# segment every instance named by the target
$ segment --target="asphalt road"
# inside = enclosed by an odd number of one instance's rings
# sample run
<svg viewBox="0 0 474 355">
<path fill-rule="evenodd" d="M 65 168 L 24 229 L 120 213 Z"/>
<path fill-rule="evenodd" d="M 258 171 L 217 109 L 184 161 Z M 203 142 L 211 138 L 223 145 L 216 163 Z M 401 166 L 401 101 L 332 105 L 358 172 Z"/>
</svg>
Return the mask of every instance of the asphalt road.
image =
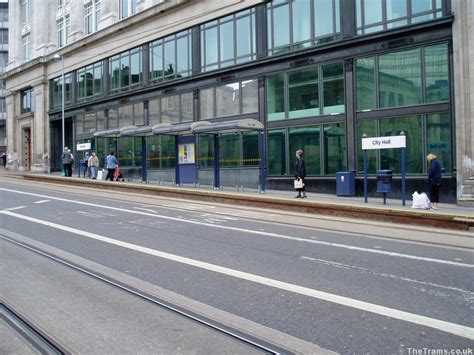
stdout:
<svg viewBox="0 0 474 355">
<path fill-rule="evenodd" d="M 1 179 L 0 189 L 0 229 L 13 232 L 112 269 L 118 273 L 141 280 L 242 319 L 339 353 L 376 354 L 414 353 L 419 349 L 472 349 L 474 338 L 474 237 L 470 249 L 437 245 L 437 238 L 449 234 L 469 238 L 468 234 L 373 223 L 354 223 L 340 219 L 320 218 L 313 216 L 135 195 Z M 400 233 L 415 237 L 421 233 L 431 235 L 434 244 L 414 242 L 389 238 Z M 231 315 L 226 321 L 232 325 L 233 319 Z M 0 240 L 3 250 L 7 242 Z"/>
</svg>

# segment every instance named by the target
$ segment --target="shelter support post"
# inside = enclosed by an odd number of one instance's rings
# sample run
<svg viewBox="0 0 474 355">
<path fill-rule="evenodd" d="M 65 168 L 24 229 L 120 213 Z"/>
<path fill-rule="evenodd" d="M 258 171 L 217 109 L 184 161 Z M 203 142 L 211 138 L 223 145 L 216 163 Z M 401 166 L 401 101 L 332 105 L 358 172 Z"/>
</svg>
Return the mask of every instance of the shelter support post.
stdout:
<svg viewBox="0 0 474 355">
<path fill-rule="evenodd" d="M 179 137 L 177 134 L 175 137 L 175 184 L 178 185 L 180 184 L 180 179 L 179 160 Z"/>
<path fill-rule="evenodd" d="M 401 166 L 402 178 L 402 206 L 405 206 L 406 204 L 406 181 L 405 174 L 406 176 L 405 161 L 405 148 L 402 148 L 401 151 L 401 160 L 402 168 Z"/>
<path fill-rule="evenodd" d="M 219 136 L 218 134 L 214 134 L 214 183 L 214 189 L 217 190 L 220 188 L 220 167 L 219 160 L 220 156 L 219 143 Z"/>
<path fill-rule="evenodd" d="M 364 202 L 367 203 L 368 201 L 368 154 L 367 150 L 365 150 L 363 151 L 364 155 Z"/>
<path fill-rule="evenodd" d="M 147 150 L 146 137 L 141 137 L 142 149 L 142 157 L 141 161 L 142 169 L 142 182 L 147 182 Z"/>
<path fill-rule="evenodd" d="M 266 160 L 265 139 L 265 134 L 264 130 L 259 131 L 260 149 L 260 168 L 261 174 L 260 172 L 261 180 L 261 193 L 265 193 L 266 187 Z"/>
</svg>

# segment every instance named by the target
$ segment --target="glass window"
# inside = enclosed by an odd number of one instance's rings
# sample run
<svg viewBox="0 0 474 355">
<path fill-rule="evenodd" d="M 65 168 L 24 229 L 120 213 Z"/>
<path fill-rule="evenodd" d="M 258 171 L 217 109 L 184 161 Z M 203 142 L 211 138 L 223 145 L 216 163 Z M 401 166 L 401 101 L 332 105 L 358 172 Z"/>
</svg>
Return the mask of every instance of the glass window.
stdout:
<svg viewBox="0 0 474 355">
<path fill-rule="evenodd" d="M 137 9 L 137 4 L 138 0 L 120 0 L 120 17 L 122 18 L 126 18 L 136 13 Z"/>
<path fill-rule="evenodd" d="M 426 142 L 427 142 L 426 152 L 436 154 L 441 165 L 445 173 L 448 173 L 452 171 L 452 153 L 451 130 L 451 125 L 450 118 L 448 113 L 428 114 L 426 120 L 427 138 Z"/>
<path fill-rule="evenodd" d="M 362 120 L 357 122 L 357 139 L 357 170 L 358 174 L 364 174 L 364 157 L 362 147 L 362 140 L 364 133 L 369 137 L 377 137 L 377 131 L 376 127 L 377 120 Z M 377 155 L 377 150 L 367 150 L 367 157 L 368 161 L 367 164 L 368 174 L 375 174 L 377 170 L 377 161 L 376 163 Z"/>
<path fill-rule="evenodd" d="M 198 162 L 200 167 L 205 168 L 214 166 L 214 140 L 213 135 L 202 134 L 198 136 L 199 140 Z"/>
<path fill-rule="evenodd" d="M 175 168 L 176 161 L 175 142 L 175 137 L 173 136 L 162 135 L 160 138 L 161 138 L 161 167 L 163 168 L 172 169 L 170 168 Z"/>
<path fill-rule="evenodd" d="M 140 47 L 132 50 L 124 52 L 109 59 L 109 64 L 110 86 L 110 90 L 112 93 L 116 92 L 129 90 L 142 83 L 142 51 Z"/>
<path fill-rule="evenodd" d="M 177 77 L 185 77 L 190 75 L 191 71 L 191 52 L 190 48 L 191 44 L 191 39 L 190 41 L 191 36 L 190 32 L 184 32 L 187 34 L 177 40 L 177 63 L 176 65 Z"/>
<path fill-rule="evenodd" d="M 254 79 L 255 80 L 246 80 L 241 82 L 241 86 L 242 88 L 241 92 L 242 100 L 242 113 L 249 113 L 258 112 L 258 80 Z"/>
<path fill-rule="evenodd" d="M 302 43 L 301 47 L 308 47 L 312 43 L 308 43 L 311 39 L 311 1 L 296 1 L 292 3 L 293 40 L 294 43 L 301 42 L 307 42 L 303 45 Z"/>
<path fill-rule="evenodd" d="M 270 130 L 267 132 L 268 152 L 267 154 L 268 158 L 268 176 L 279 176 L 287 174 L 286 169 L 286 153 L 285 130 L 283 129 L 276 130 Z"/>
<path fill-rule="evenodd" d="M 193 121 L 194 117 L 193 112 L 194 114 L 193 105 L 193 100 L 194 96 L 193 92 L 188 92 L 190 93 L 185 93 L 181 94 L 181 122 L 189 122 Z"/>
<path fill-rule="evenodd" d="M 391 136 L 400 135 L 401 130 L 405 132 L 407 138 L 406 159 L 406 173 L 413 174 L 419 174 L 423 173 L 423 166 L 424 162 L 423 151 L 423 143 L 422 122 L 420 116 L 407 116 L 403 117 L 387 118 L 380 120 L 380 136 Z M 394 174 L 401 174 L 401 168 L 400 149 L 380 149 L 381 169 L 387 169 L 392 170 Z"/>
<path fill-rule="evenodd" d="M 239 115 L 239 105 L 240 99 L 239 82 L 216 87 L 216 101 L 217 117 L 227 116 L 232 115 Z"/>
<path fill-rule="evenodd" d="M 35 111 L 35 100 L 34 89 L 29 89 L 21 92 L 21 108 L 20 112 L 22 113 L 33 112 Z"/>
<path fill-rule="evenodd" d="M 145 124 L 144 107 L 143 102 L 139 102 L 134 104 L 133 105 L 133 109 L 134 125 L 139 126 L 141 126 Z"/>
<path fill-rule="evenodd" d="M 412 1 L 412 13 L 414 14 L 422 12 L 431 11 L 432 9 L 432 0 L 414 0 L 416 1 Z"/>
<path fill-rule="evenodd" d="M 382 1 L 378 0 L 364 0 L 364 6 L 365 24 L 367 25 L 381 22 L 382 20 Z"/>
<path fill-rule="evenodd" d="M 201 55 L 202 65 L 201 69 L 203 72 L 213 70 L 227 66 L 243 63 L 255 59 L 256 55 L 255 42 L 255 9 L 252 8 L 214 21 L 209 22 L 201 26 Z"/>
<path fill-rule="evenodd" d="M 333 4 L 335 2 L 328 0 L 314 0 L 315 34 L 316 38 L 334 34 Z M 336 23 L 338 26 L 340 22 L 338 17 L 336 17 Z M 336 0 L 336 5 L 339 2 Z"/>
<path fill-rule="evenodd" d="M 149 101 L 148 106 L 149 124 L 152 126 L 160 123 L 160 116 L 161 118 L 160 111 L 160 99 L 154 99 Z"/>
<path fill-rule="evenodd" d="M 310 126 L 294 128 L 289 128 L 289 144 L 290 168 L 290 173 L 295 174 L 296 157 L 295 155 L 297 150 L 303 150 L 305 163 L 306 172 L 308 176 L 320 175 L 321 171 L 320 169 L 321 155 L 320 130 L 320 125 L 316 126 Z"/>
<path fill-rule="evenodd" d="M 337 113 L 341 113 L 345 111 L 344 104 L 344 71 L 342 63 L 338 63 L 334 64 L 328 65 L 322 67 L 323 82 L 324 96 L 324 114 Z"/>
<path fill-rule="evenodd" d="M 83 134 L 84 130 L 84 116 L 83 114 L 79 114 L 75 116 L 75 124 L 76 134 Z"/>
<path fill-rule="evenodd" d="M 121 137 L 118 143 L 118 148 L 117 157 L 119 164 L 119 166 L 123 167 L 126 166 L 133 166 L 134 164 L 134 160 L 135 154 L 133 141 L 134 137 Z"/>
<path fill-rule="evenodd" d="M 118 111 L 119 117 L 119 128 L 133 125 L 134 122 L 133 117 L 133 105 L 132 104 L 119 107 Z"/>
<path fill-rule="evenodd" d="M 97 123 L 97 131 L 105 130 L 105 118 L 104 111 L 102 110 L 98 111 L 97 112 L 97 117 L 96 115 Z"/>
<path fill-rule="evenodd" d="M 211 89 L 206 89 L 200 90 L 199 105 L 200 103 L 200 119 L 206 119 L 215 117 L 214 112 L 214 88 L 209 88 Z"/>
<path fill-rule="evenodd" d="M 376 104 L 375 83 L 375 62 L 374 57 L 367 58 L 357 59 L 355 63 L 356 74 L 356 94 L 357 110 L 370 109 L 375 108 Z"/>
<path fill-rule="evenodd" d="M 171 124 L 180 122 L 180 95 L 172 95 L 174 96 L 161 97 L 161 115 L 162 123 L 169 123 Z"/>
<path fill-rule="evenodd" d="M 258 137 L 259 133 L 255 131 L 251 132 L 246 132 L 242 133 L 242 140 L 243 162 L 243 166 L 258 166 L 260 163 L 259 146 L 259 142 Z"/>
<path fill-rule="evenodd" d="M 107 124 L 107 128 L 110 129 L 114 128 L 118 128 L 118 109 L 116 108 L 112 108 L 108 110 Z"/>
<path fill-rule="evenodd" d="M 347 170 L 347 157 L 346 140 L 345 123 L 335 123 L 333 124 L 326 124 L 323 126 L 324 134 L 324 146 L 325 144 L 324 153 L 324 170 L 325 174 L 334 175 L 338 172 Z"/>
<path fill-rule="evenodd" d="M 176 71 L 175 65 L 176 61 L 175 48 L 175 41 L 171 40 L 169 41 L 165 41 L 164 46 L 164 60 L 165 76 L 173 76 L 173 78 Z"/>
<path fill-rule="evenodd" d="M 267 77 L 266 82 L 267 109 L 268 117 L 268 121 L 280 120 L 285 118 L 285 103 L 284 80 L 284 74 L 279 74 Z"/>
<path fill-rule="evenodd" d="M 84 133 L 87 134 L 95 131 L 96 129 L 96 113 L 94 112 L 92 113 L 86 113 L 84 116 Z"/>
<path fill-rule="evenodd" d="M 232 134 L 224 134 L 220 135 L 219 144 L 220 153 L 219 162 L 222 167 L 232 167 L 239 166 L 241 161 L 240 152 L 240 148 L 241 144 L 240 139 L 240 134 L 230 133 Z"/>
<path fill-rule="evenodd" d="M 290 36 L 289 13 L 289 5 L 284 5 L 286 6 L 281 6 L 273 9 L 273 24 L 278 28 L 274 28 L 272 32 L 273 34 L 273 43 L 275 48 L 286 46 L 290 44 Z"/>
<path fill-rule="evenodd" d="M 382 55 L 379 58 L 379 81 L 380 89 L 379 100 L 381 108 L 386 107 L 420 104 L 421 102 L 420 88 L 421 84 L 421 75 L 420 48 L 410 50 Z M 394 94 L 398 101 L 389 102 L 390 93 Z"/>
<path fill-rule="evenodd" d="M 288 73 L 289 108 L 289 116 L 290 118 L 314 116 L 319 115 L 318 80 L 318 68 L 312 68 Z"/>
<path fill-rule="evenodd" d="M 425 95 L 427 103 L 445 101 L 449 101 L 449 81 L 448 58 L 447 44 L 438 44 L 440 45 L 429 46 L 425 47 L 424 55 L 425 59 Z"/>
<path fill-rule="evenodd" d="M 408 16 L 407 15 L 407 1 L 405 0 L 386 0 L 387 14 L 387 19 L 388 21 L 400 18 Z"/>
</svg>

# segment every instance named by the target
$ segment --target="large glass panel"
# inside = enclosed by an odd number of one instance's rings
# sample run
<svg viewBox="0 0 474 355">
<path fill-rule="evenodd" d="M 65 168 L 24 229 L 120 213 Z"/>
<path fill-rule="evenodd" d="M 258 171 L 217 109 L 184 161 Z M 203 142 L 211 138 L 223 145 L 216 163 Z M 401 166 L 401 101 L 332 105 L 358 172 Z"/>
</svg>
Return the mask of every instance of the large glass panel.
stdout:
<svg viewBox="0 0 474 355">
<path fill-rule="evenodd" d="M 214 90 L 215 89 L 211 88 L 210 89 L 206 89 L 200 90 L 200 94 L 199 92 L 200 98 L 199 102 L 200 104 L 200 119 L 204 119 L 216 117 L 214 115 Z"/>
<path fill-rule="evenodd" d="M 98 111 L 97 112 L 97 131 L 100 131 L 105 129 L 105 112 L 102 110 Z"/>
<path fill-rule="evenodd" d="M 357 59 L 355 64 L 356 70 L 356 102 L 357 110 L 371 109 L 375 108 L 376 104 L 375 87 L 375 61 L 373 57 Z"/>
<path fill-rule="evenodd" d="M 268 117 L 268 121 L 280 120 L 285 118 L 285 110 L 284 83 L 284 74 L 277 74 L 279 75 L 268 76 L 266 82 L 267 108 Z"/>
<path fill-rule="evenodd" d="M 84 117 L 84 133 L 87 134 L 95 131 L 96 129 L 96 116 L 95 112 L 93 113 L 86 113 Z"/>
<path fill-rule="evenodd" d="M 400 135 L 401 130 L 405 132 L 407 138 L 406 159 L 406 172 L 409 174 L 421 174 L 423 170 L 424 159 L 423 154 L 423 143 L 422 122 L 420 116 L 408 116 L 402 117 L 380 119 L 380 136 L 393 136 Z M 401 168 L 400 149 L 380 149 L 381 165 L 381 169 L 387 169 L 392 170 L 394 173 L 401 174 Z"/>
<path fill-rule="evenodd" d="M 445 101 L 449 101 L 449 81 L 448 58 L 447 44 L 440 44 L 438 45 L 425 47 L 425 71 L 426 103 Z"/>
<path fill-rule="evenodd" d="M 144 107 L 143 103 L 141 102 L 133 104 L 133 111 L 134 121 L 134 125 L 139 126 L 140 126 L 145 124 Z"/>
<path fill-rule="evenodd" d="M 96 95 L 101 94 L 102 90 L 102 63 L 100 63 L 95 65 L 94 70 L 93 77 L 94 75 L 94 82 L 93 87 L 94 85 L 94 90 L 93 94 Z"/>
<path fill-rule="evenodd" d="M 174 76 L 175 72 L 176 72 L 175 65 L 176 60 L 175 53 L 175 45 L 174 36 L 171 37 L 164 40 L 167 40 L 164 45 L 164 75 L 167 76 Z"/>
<path fill-rule="evenodd" d="M 239 104 L 240 98 L 239 83 L 238 82 L 216 87 L 216 101 L 217 117 L 233 115 L 239 115 Z"/>
<path fill-rule="evenodd" d="M 141 51 L 139 52 L 134 52 L 131 56 L 131 84 L 137 84 L 141 82 L 142 71 L 141 66 Z"/>
<path fill-rule="evenodd" d="M 431 11 L 432 9 L 432 0 L 412 0 L 412 13 L 414 14 L 427 11 Z"/>
<path fill-rule="evenodd" d="M 130 57 L 128 53 L 121 55 L 120 64 L 120 86 L 123 88 L 128 87 L 130 83 Z"/>
<path fill-rule="evenodd" d="M 345 123 L 336 123 L 332 124 L 325 124 L 324 126 L 324 170 L 325 174 L 334 175 L 338 172 L 347 170 L 347 157 Z"/>
<path fill-rule="evenodd" d="M 185 93 L 181 95 L 181 122 L 188 122 L 193 121 L 193 96 L 194 98 L 193 92 L 188 92 L 190 93 Z"/>
<path fill-rule="evenodd" d="M 407 0 L 386 0 L 387 15 L 387 19 L 388 21 L 402 17 L 406 17 L 407 15 Z"/>
<path fill-rule="evenodd" d="M 260 162 L 258 138 L 259 133 L 255 131 L 256 132 L 244 132 L 242 136 L 243 166 L 258 166 Z"/>
<path fill-rule="evenodd" d="M 231 22 L 223 23 L 220 27 L 220 61 L 226 61 L 234 58 L 234 38 L 233 21 Z"/>
<path fill-rule="evenodd" d="M 171 124 L 180 122 L 180 95 L 175 95 L 161 98 L 161 117 L 162 123 L 169 123 Z"/>
<path fill-rule="evenodd" d="M 337 113 L 341 113 L 345 111 L 344 102 L 344 71 L 342 63 L 338 63 L 334 64 L 328 65 L 322 67 L 323 80 L 324 98 L 324 106 L 323 110 L 324 114 Z"/>
<path fill-rule="evenodd" d="M 93 94 L 93 77 L 94 73 L 93 68 L 94 67 L 90 66 L 86 68 L 85 77 L 85 92 L 86 96 L 92 96 Z"/>
<path fill-rule="evenodd" d="M 119 107 L 119 128 L 133 125 L 133 105 L 128 105 Z"/>
<path fill-rule="evenodd" d="M 218 51 L 217 53 L 218 48 L 217 35 L 217 27 L 216 27 L 205 30 L 205 63 L 202 63 L 207 66 L 211 64 L 219 62 L 218 61 Z"/>
<path fill-rule="evenodd" d="M 311 2 L 306 0 L 307 1 L 296 1 L 292 3 L 293 37 L 293 43 L 302 42 L 307 41 L 311 39 Z M 309 46 L 310 42 L 306 45 Z"/>
<path fill-rule="evenodd" d="M 289 128 L 289 146 L 290 168 L 290 175 L 295 174 L 296 158 L 296 151 L 301 149 L 304 153 L 305 166 L 307 175 L 312 176 L 321 174 L 320 164 L 321 158 L 320 129 L 320 125 L 315 126 L 311 126 L 295 128 Z"/>
<path fill-rule="evenodd" d="M 290 44 L 290 37 L 289 14 L 289 6 L 288 5 L 282 6 L 273 9 L 273 19 L 274 27 L 273 31 L 274 47 L 286 46 Z"/>
<path fill-rule="evenodd" d="M 366 134 L 368 138 L 373 137 L 377 137 L 377 132 L 376 127 L 377 120 L 362 120 L 357 122 L 357 161 L 357 174 L 364 174 L 364 156 L 362 148 L 362 139 L 364 134 Z M 369 174 L 375 174 L 377 169 L 377 161 L 376 163 L 377 155 L 377 150 L 367 150 L 367 166 Z"/>
<path fill-rule="evenodd" d="M 119 57 L 115 57 L 110 60 L 110 70 L 111 90 L 115 90 L 119 88 L 120 86 L 120 59 Z"/>
<path fill-rule="evenodd" d="M 268 155 L 268 176 L 279 176 L 286 175 L 286 154 L 285 129 L 279 129 L 277 130 L 270 130 L 267 132 L 268 150 L 267 157 Z"/>
<path fill-rule="evenodd" d="M 448 113 L 439 113 L 437 114 L 432 114 L 427 116 L 426 124 L 427 130 L 427 143 L 426 152 L 436 154 L 441 165 L 445 173 L 450 173 L 452 170 L 452 153 L 451 130 L 451 125 L 450 118 Z"/>
<path fill-rule="evenodd" d="M 224 134 L 220 136 L 219 145 L 220 153 L 220 157 L 219 162 L 222 167 L 232 167 L 239 166 L 241 161 L 240 152 L 240 134 L 230 133 L 232 134 Z"/>
<path fill-rule="evenodd" d="M 306 117 L 319 115 L 318 81 L 318 68 L 313 68 L 289 73 L 288 76 L 289 98 L 289 118 Z"/>
<path fill-rule="evenodd" d="M 178 73 L 180 73 L 179 77 L 189 76 L 188 75 L 190 69 L 189 56 L 189 37 L 187 36 L 179 39 L 178 38 L 177 45 L 177 69 Z"/>
<path fill-rule="evenodd" d="M 151 63 L 151 75 L 152 79 L 157 78 L 161 78 L 163 75 L 164 68 L 163 67 L 163 47 L 160 43 L 160 45 L 155 46 L 150 49 Z"/>
<path fill-rule="evenodd" d="M 252 80 L 246 80 L 241 82 L 241 86 L 242 90 L 241 94 L 242 96 L 242 114 L 249 113 L 258 112 L 258 79 Z"/>
<path fill-rule="evenodd" d="M 200 167 L 205 168 L 214 166 L 214 140 L 213 135 L 207 135 L 203 134 L 199 136 L 199 140 L 198 163 Z"/>
<path fill-rule="evenodd" d="M 150 100 L 148 106 L 149 124 L 152 126 L 160 123 L 160 116 L 161 118 L 160 111 L 160 99 L 152 99 L 154 100 Z"/>
<path fill-rule="evenodd" d="M 147 137 L 147 165 L 148 169 L 159 169 L 160 167 L 160 136 L 149 136 L 151 137 Z"/>
<path fill-rule="evenodd" d="M 381 108 L 387 107 L 413 105 L 421 103 L 421 97 L 420 92 L 421 80 L 420 49 L 410 50 L 382 55 L 379 58 L 379 75 L 380 93 L 379 99 Z"/>
<path fill-rule="evenodd" d="M 254 52 L 252 48 L 253 41 L 252 40 L 250 28 L 250 18 L 248 17 L 237 19 L 236 24 L 236 35 L 237 53 L 237 57 L 248 55 Z"/>
<path fill-rule="evenodd" d="M 107 127 L 109 129 L 114 128 L 118 128 L 118 109 L 116 108 L 112 108 L 108 110 Z"/>
<path fill-rule="evenodd" d="M 365 25 L 367 25 L 377 23 L 382 21 L 382 1 L 378 0 L 364 0 L 364 7 Z"/>
<path fill-rule="evenodd" d="M 333 34 L 334 30 L 333 25 L 333 0 L 314 0 L 314 7 L 315 29 L 315 36 L 318 37 L 324 36 L 329 34 Z M 335 20 L 338 21 L 338 19 Z"/>
</svg>

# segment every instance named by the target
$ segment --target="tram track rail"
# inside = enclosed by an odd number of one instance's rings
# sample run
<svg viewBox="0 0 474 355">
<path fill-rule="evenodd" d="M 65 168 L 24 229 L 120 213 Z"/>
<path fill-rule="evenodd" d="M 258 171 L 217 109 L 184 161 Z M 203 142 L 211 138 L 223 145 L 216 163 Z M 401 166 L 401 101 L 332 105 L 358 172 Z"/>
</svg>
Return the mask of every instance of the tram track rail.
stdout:
<svg viewBox="0 0 474 355">
<path fill-rule="evenodd" d="M 17 246 L 42 256 L 59 264 L 67 267 L 108 285 L 116 288 L 128 294 L 151 303 L 163 309 L 165 309 L 184 318 L 197 323 L 219 333 L 224 334 L 237 341 L 245 344 L 265 354 L 294 354 L 291 351 L 258 338 L 254 336 L 215 321 L 204 316 L 185 309 L 138 289 L 89 269 L 85 268 L 67 260 L 51 254 L 38 248 L 0 234 L 0 238 Z M 45 352 L 53 354 L 69 354 L 65 350 L 58 346 L 56 352 Z M 47 343 L 50 339 L 43 334 L 38 333 Z M 25 326 L 25 334 L 28 327 L 28 322 L 22 322 Z M 1 313 L 3 318 L 4 305 L 2 303 Z M 30 326 L 30 332 L 34 332 L 34 328 Z M 19 320 L 18 324 L 23 324 Z M 54 342 L 51 343 L 56 346 Z"/>
</svg>

